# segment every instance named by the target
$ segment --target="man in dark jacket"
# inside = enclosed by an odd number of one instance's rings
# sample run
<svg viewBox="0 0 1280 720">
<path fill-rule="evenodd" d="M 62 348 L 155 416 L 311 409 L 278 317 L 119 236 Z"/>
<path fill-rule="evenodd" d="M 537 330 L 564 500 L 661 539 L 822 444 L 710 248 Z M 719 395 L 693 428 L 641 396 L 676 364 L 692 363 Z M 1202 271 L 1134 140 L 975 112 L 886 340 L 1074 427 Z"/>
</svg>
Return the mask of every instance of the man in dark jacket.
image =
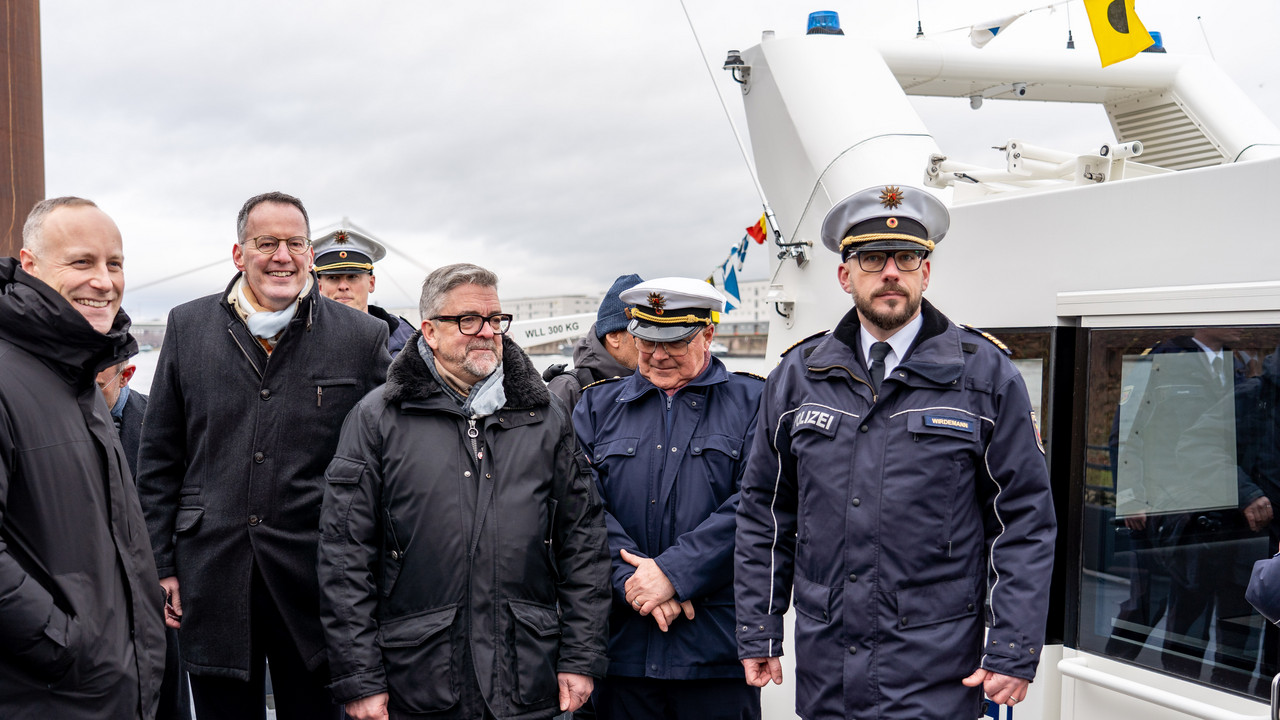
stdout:
<svg viewBox="0 0 1280 720">
<path fill-rule="evenodd" d="M 931 275 L 927 256 L 948 230 L 949 214 L 937 198 L 917 188 L 891 186 L 866 189 L 836 204 L 823 222 L 822 237 L 828 248 L 841 254 L 838 279 L 855 304 L 832 332 L 804 340 L 787 352 L 768 380 L 739 505 L 735 572 L 739 649 L 750 684 L 780 683 L 783 618 L 794 589 L 797 711 L 804 718 L 875 717 L 884 720 L 948 720 L 981 716 L 984 690 L 994 703 L 1012 705 L 1024 698 L 1043 647 L 1055 528 L 1047 469 L 1025 383 L 998 343 L 950 321 L 921 297 Z"/>
<path fill-rule="evenodd" d="M 380 307 L 369 304 L 369 296 L 377 286 L 372 264 L 386 256 L 386 249 L 379 243 L 358 231 L 340 228 L 327 234 L 316 240 L 314 249 L 316 254 L 315 269 L 319 277 L 320 291 L 324 296 L 367 313 L 389 325 L 388 350 L 393 358 L 401 351 L 416 329 L 404 318 L 392 315 Z"/>
<path fill-rule="evenodd" d="M 146 395 L 131 388 L 129 384 L 137 367 L 127 360 L 99 371 L 96 381 L 108 407 L 130 469 L 131 478 L 136 476 L 138 451 L 147 401 Z M 165 668 L 156 720 L 189 720 L 191 716 L 191 699 L 186 670 L 181 661 L 177 629 L 165 628 Z"/>
<path fill-rule="evenodd" d="M 108 410 L 93 381 L 97 372 L 137 351 L 128 316 L 119 309 L 124 285 L 122 240 L 115 223 L 89 200 L 58 197 L 38 203 L 25 222 L 20 260 L 0 258 L 0 473 L 0 716 L 9 720 L 133 720 L 154 717 L 164 661 L 162 597 L 151 549 L 139 530 L 144 518 Z"/>
<path fill-rule="evenodd" d="M 626 305 L 619 298 L 620 293 L 643 281 L 637 274 L 619 276 L 607 292 L 598 309 L 597 320 L 586 334 L 575 344 L 573 352 L 573 368 L 567 371 L 563 365 L 553 365 L 544 372 L 543 377 L 551 393 L 564 401 L 571 413 L 576 406 L 584 386 L 609 378 L 630 376 L 635 370 L 638 354 L 631 336 L 627 331 L 628 319 L 625 314 Z"/>
<path fill-rule="evenodd" d="M 734 524 L 740 485 L 763 384 L 760 378 L 730 373 L 709 349 L 725 298 L 706 282 L 688 278 L 663 278 L 641 283 L 621 293 L 639 353 L 637 374 L 588 387 L 574 413 L 575 430 L 592 467 L 605 507 L 612 561 L 609 672 L 593 699 L 601 718 L 759 718 L 760 690 L 746 685 L 734 642 L 733 577 Z"/>
<path fill-rule="evenodd" d="M 162 582 L 170 596 L 165 622 L 181 631 L 181 650 L 190 673 L 197 718 L 204 719 L 258 717 L 264 710 L 264 658 L 268 660 L 279 718 L 340 717 L 324 689 L 329 679 L 319 613 L 315 563 L 324 468 L 332 457 L 342 420 L 357 400 L 385 379 L 387 325 L 319 295 L 314 275 L 306 212 L 299 199 L 278 192 L 251 197 L 240 211 L 232 257 L 239 271 L 223 292 L 186 303 L 171 311 L 148 406 L 139 457 L 138 485 Z"/>
<path fill-rule="evenodd" d="M 605 668 L 608 557 L 600 506 L 563 405 L 551 397 L 525 353 L 503 337 L 512 317 L 502 313 L 492 272 L 463 263 L 436 269 L 424 283 L 421 302 L 422 330 L 392 364 L 386 385 L 362 399 L 345 421 L 337 453 L 327 471 L 319 557 L 323 621 L 333 669 L 333 692 L 354 719 L 398 717 L 534 719 L 578 709 Z"/>
</svg>

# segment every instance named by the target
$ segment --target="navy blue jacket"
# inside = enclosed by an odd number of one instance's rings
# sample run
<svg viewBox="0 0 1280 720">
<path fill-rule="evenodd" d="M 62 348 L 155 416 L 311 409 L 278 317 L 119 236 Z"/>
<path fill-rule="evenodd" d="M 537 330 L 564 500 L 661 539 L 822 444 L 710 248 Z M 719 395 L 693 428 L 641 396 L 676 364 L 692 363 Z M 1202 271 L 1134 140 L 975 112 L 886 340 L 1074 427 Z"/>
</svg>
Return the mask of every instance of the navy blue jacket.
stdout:
<svg viewBox="0 0 1280 720">
<path fill-rule="evenodd" d="M 613 604 L 610 618 L 609 675 L 666 679 L 743 678 L 743 669 L 737 658 L 733 630 L 733 543 L 738 491 L 752 437 L 763 383 L 757 378 L 730 373 L 714 356 L 703 373 L 669 397 L 638 373 L 625 379 L 588 386 L 572 415 L 580 445 L 591 462 L 606 511 L 612 569 Z M 665 634 L 651 617 L 642 617 L 627 605 L 624 586 L 635 570 L 619 556 L 621 548 L 654 560 L 675 588 L 678 601 L 693 600 L 695 619 L 679 618 Z"/>
<path fill-rule="evenodd" d="M 925 301 L 923 327 L 901 364 L 884 379 L 879 398 L 874 397 L 860 354 L 856 311 L 850 311 L 831 336 L 811 339 L 790 350 L 768 380 L 739 505 L 736 560 L 739 653 L 744 658 L 782 655 L 783 618 L 794 588 L 797 711 L 811 720 L 830 717 L 944 719 L 980 716 L 981 693 L 960 683 L 979 666 L 1007 675 L 1032 679 L 1043 645 L 1055 528 L 1048 475 L 1025 385 L 1016 368 L 992 342 L 955 325 Z M 983 647 L 983 623 L 991 630 Z"/>
</svg>

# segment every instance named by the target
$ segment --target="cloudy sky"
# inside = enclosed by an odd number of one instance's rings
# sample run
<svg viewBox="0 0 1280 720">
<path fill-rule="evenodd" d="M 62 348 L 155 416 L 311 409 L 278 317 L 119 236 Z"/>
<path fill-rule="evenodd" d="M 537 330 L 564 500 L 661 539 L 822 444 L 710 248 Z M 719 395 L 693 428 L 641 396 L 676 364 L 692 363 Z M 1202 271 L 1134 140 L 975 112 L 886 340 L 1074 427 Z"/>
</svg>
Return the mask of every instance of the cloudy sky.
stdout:
<svg viewBox="0 0 1280 720">
<path fill-rule="evenodd" d="M 618 274 L 706 276 L 761 212 L 761 205 L 718 98 L 722 95 L 746 140 L 738 89 L 719 68 L 728 49 L 755 46 L 763 30 L 802 35 L 809 10 L 836 9 L 848 34 L 884 41 L 915 36 L 917 2 L 857 0 L 809 5 L 782 0 L 684 0 L 714 75 L 713 85 L 679 0 L 608 1 L 378 2 L 225 0 L 214 3 L 46 1 L 41 6 L 47 195 L 75 194 L 93 198 L 117 220 L 125 236 L 127 280 L 125 307 L 137 320 L 159 319 L 176 303 L 222 289 L 230 277 L 235 212 L 248 196 L 276 188 L 304 199 L 316 230 L 348 218 L 394 248 L 378 269 L 377 303 L 393 307 L 414 304 L 425 269 L 457 261 L 477 262 L 500 273 L 504 298 L 602 291 Z M 1160 30 L 1171 53 L 1212 54 L 1270 117 L 1280 123 L 1280 55 L 1275 49 L 1280 13 L 1275 0 L 1138 0 L 1137 10 L 1149 29 Z M 1003 160 L 988 148 L 1012 137 L 1083 153 L 1113 138 L 1100 111 L 988 104 L 975 113 L 965 100 L 928 100 L 916 104 L 949 155 L 989 165 Z M 1094 52 L 1083 3 L 1030 13 L 982 51 L 1013 47 L 1061 49 L 1071 28 L 1079 52 Z M 942 41 L 968 44 L 968 24 L 1049 4 L 1050 0 L 918 0 L 925 33 Z M 752 245 L 744 277 L 764 278 L 768 271 L 766 249 Z"/>
</svg>

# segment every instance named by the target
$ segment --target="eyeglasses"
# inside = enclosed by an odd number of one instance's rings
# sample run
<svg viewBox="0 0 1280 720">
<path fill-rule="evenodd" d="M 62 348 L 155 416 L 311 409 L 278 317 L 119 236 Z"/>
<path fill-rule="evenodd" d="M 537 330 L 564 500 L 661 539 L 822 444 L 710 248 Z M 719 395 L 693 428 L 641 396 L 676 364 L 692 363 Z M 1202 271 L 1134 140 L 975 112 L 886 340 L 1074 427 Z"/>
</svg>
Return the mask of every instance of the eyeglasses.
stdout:
<svg viewBox="0 0 1280 720">
<path fill-rule="evenodd" d="M 466 315 L 438 316 L 429 319 L 436 321 L 445 321 L 455 323 L 463 335 L 478 335 L 481 331 L 485 324 L 497 335 L 505 334 L 508 330 L 513 319 L 513 314 L 494 314 L 487 317 L 475 314 Z"/>
<path fill-rule="evenodd" d="M 654 354 L 660 346 L 669 357 L 682 357 L 688 353 L 690 344 L 700 333 L 695 334 L 683 340 L 664 342 L 658 342 L 647 340 L 633 336 L 635 344 L 638 350 L 647 354 Z"/>
<path fill-rule="evenodd" d="M 917 250 L 900 250 L 891 253 L 886 251 L 860 251 L 855 253 L 860 269 L 865 272 L 880 272 L 886 266 L 888 259 L 892 258 L 898 270 L 904 272 L 911 272 L 919 269 L 926 254 L 925 252 Z"/>
<path fill-rule="evenodd" d="M 95 380 L 100 390 L 104 390 L 118 380 L 128 366 L 126 365 L 122 365 L 111 378 L 105 381 Z"/>
<path fill-rule="evenodd" d="M 271 255 L 277 251 L 281 243 L 285 244 L 290 254 L 295 255 L 301 255 L 305 253 L 312 243 L 308 238 L 300 236 L 283 239 L 268 235 L 263 235 L 251 239 L 254 247 L 261 253 Z"/>
</svg>

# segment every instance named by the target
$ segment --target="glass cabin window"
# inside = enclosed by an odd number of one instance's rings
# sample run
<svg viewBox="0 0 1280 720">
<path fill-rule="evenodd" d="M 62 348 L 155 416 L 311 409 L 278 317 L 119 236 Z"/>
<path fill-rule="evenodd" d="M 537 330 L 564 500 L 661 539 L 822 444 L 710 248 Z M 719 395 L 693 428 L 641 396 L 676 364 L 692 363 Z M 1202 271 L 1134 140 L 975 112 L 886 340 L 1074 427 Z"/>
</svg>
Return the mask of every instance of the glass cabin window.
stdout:
<svg viewBox="0 0 1280 720">
<path fill-rule="evenodd" d="M 1246 695 L 1268 697 L 1280 636 L 1243 598 L 1254 562 L 1275 554 L 1280 537 L 1280 392 L 1280 327 L 1189 327 L 1156 329 L 1110 329 L 1089 331 L 1084 496 L 1078 640 L 1079 648 Z"/>
</svg>

